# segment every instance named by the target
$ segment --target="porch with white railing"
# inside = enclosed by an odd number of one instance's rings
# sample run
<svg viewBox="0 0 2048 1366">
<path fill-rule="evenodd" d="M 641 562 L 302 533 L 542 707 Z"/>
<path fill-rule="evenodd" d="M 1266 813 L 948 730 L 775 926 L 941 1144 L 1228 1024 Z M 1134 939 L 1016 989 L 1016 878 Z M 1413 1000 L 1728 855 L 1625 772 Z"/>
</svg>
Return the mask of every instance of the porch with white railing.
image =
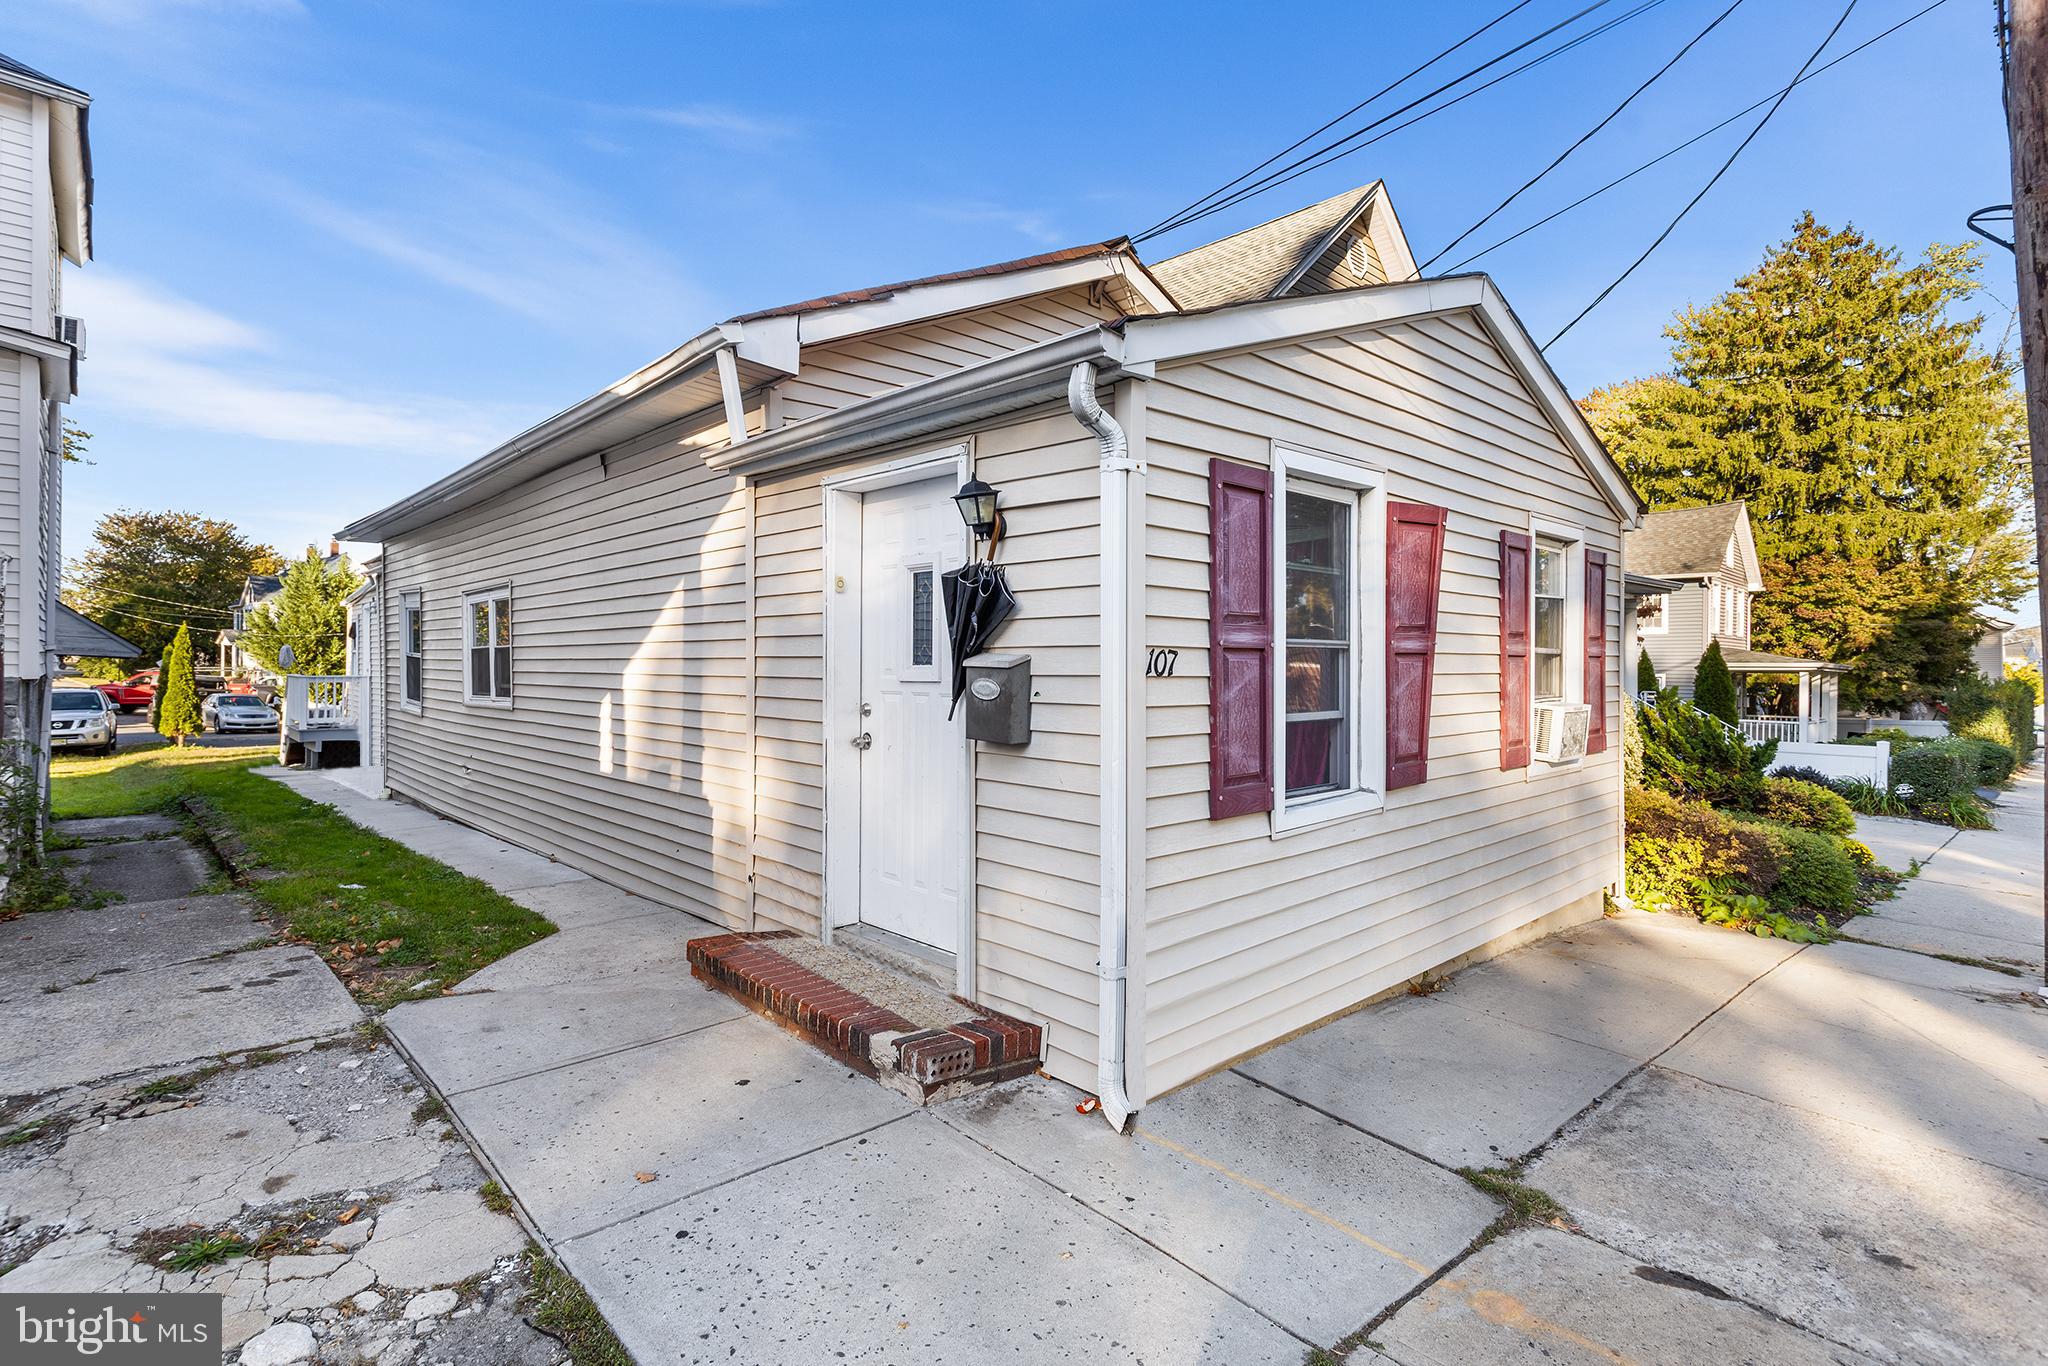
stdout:
<svg viewBox="0 0 2048 1366">
<path fill-rule="evenodd" d="M 280 736 L 281 760 L 287 763 L 295 761 L 294 747 L 315 767 L 322 763 L 324 746 L 335 743 L 359 744 L 363 731 L 363 708 L 370 680 L 362 676 L 323 676 L 289 675 L 285 679 L 283 716 Z"/>
<path fill-rule="evenodd" d="M 1782 743 L 1823 743 L 1834 740 L 1833 734 L 1823 734 L 1823 723 L 1810 719 L 1780 716 L 1745 716 L 1740 719 L 1740 726 L 1746 739 L 1756 745 L 1770 740 Z"/>
</svg>

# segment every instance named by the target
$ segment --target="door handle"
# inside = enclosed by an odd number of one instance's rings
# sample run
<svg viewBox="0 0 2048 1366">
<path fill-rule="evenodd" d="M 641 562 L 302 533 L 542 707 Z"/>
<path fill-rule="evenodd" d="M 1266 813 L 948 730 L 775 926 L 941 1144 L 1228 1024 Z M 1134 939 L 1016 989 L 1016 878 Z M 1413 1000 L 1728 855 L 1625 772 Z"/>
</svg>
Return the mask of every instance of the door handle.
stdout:
<svg viewBox="0 0 2048 1366">
<path fill-rule="evenodd" d="M 871 734 L 864 732 L 852 739 L 853 746 L 857 749 L 865 751 L 871 748 L 873 742 Z"/>
</svg>

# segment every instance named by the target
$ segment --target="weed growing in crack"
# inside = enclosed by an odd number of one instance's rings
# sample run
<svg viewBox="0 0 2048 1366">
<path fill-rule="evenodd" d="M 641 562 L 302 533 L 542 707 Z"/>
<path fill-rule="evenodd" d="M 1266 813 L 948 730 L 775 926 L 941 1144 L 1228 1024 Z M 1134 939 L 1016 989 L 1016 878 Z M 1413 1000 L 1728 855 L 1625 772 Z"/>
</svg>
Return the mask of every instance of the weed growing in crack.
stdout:
<svg viewBox="0 0 2048 1366">
<path fill-rule="evenodd" d="M 43 1136 L 55 1122 L 53 1118 L 43 1118 L 20 1126 L 0 1136 L 0 1147 L 15 1147 L 30 1143 Z"/>
<path fill-rule="evenodd" d="M 226 1070 L 225 1064 L 212 1064 L 190 1072 L 158 1078 L 136 1089 L 133 1094 L 136 1099 L 147 1101 L 167 1100 L 187 1095 L 208 1080 Z"/>
<path fill-rule="evenodd" d="M 520 1307 L 533 1325 L 562 1344 L 575 1366 L 632 1366 L 632 1360 L 583 1287 L 537 1246 L 529 1243 L 524 1259 L 531 1286 Z"/>
<path fill-rule="evenodd" d="M 478 1194 L 487 1208 L 493 1212 L 502 1215 L 509 1215 L 513 1207 L 511 1198 L 498 1181 L 492 1179 L 485 1182 L 479 1189 Z"/>
<path fill-rule="evenodd" d="M 172 1248 L 163 1263 L 174 1270 L 187 1272 L 222 1263 L 230 1259 L 250 1255 L 251 1247 L 238 1236 L 231 1233 L 206 1234 L 190 1239 Z"/>
</svg>

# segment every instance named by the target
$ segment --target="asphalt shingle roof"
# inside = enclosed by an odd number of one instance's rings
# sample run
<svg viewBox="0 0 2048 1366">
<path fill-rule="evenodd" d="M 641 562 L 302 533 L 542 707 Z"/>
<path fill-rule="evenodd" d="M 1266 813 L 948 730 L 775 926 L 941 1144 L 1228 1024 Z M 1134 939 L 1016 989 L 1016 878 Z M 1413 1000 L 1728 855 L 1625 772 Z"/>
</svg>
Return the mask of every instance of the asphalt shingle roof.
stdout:
<svg viewBox="0 0 2048 1366">
<path fill-rule="evenodd" d="M 1356 212 L 1375 192 L 1379 182 L 1373 182 L 1152 265 L 1152 272 L 1183 309 L 1196 309 L 1268 298 L 1297 269 L 1312 260 L 1332 231 Z"/>
<path fill-rule="evenodd" d="M 1626 534 L 1626 562 L 1631 572 L 1655 576 L 1690 577 L 1714 573 L 1724 566 L 1730 540 L 1736 535 L 1742 518 L 1746 515 L 1746 503 L 1739 501 L 1708 506 L 1647 512 L 1641 527 Z"/>
<path fill-rule="evenodd" d="M 0 79 L 7 75 L 12 75 L 36 81 L 75 93 L 83 99 L 89 98 L 84 91 L 54 78 L 4 54 L 0 54 Z"/>
</svg>

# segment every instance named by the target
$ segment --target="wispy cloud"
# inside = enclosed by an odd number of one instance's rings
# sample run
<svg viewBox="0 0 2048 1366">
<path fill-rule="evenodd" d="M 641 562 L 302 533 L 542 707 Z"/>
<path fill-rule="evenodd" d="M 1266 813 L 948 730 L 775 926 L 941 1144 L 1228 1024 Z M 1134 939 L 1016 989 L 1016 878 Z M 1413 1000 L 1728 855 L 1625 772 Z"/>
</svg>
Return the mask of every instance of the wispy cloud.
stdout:
<svg viewBox="0 0 2048 1366">
<path fill-rule="evenodd" d="M 427 396 L 366 398 L 295 379 L 266 377 L 274 341 L 260 329 L 151 284 L 98 267 L 66 280 L 66 305 L 88 320 L 87 398 L 97 406 L 128 411 L 169 427 L 314 446 L 413 452 L 478 452 L 513 425 L 506 415 Z"/>
<path fill-rule="evenodd" d="M 664 252 L 635 231 L 605 217 L 598 195 L 539 166 L 494 156 L 480 148 L 447 144 L 415 148 L 413 156 L 387 162 L 387 180 L 343 201 L 293 183 L 273 181 L 269 188 L 275 200 L 308 225 L 407 271 L 565 332 L 588 328 L 593 317 L 650 343 L 671 338 L 681 320 L 695 316 L 701 301 Z"/>
<path fill-rule="evenodd" d="M 1040 244 L 1053 245 L 1062 241 L 1062 235 L 1047 211 L 1011 207 L 987 201 L 965 200 L 924 205 L 924 211 L 943 221 L 964 224 L 986 224 L 1001 227 Z"/>
<path fill-rule="evenodd" d="M 692 103 L 672 106 L 594 106 L 599 113 L 694 132 L 731 146 L 758 147 L 795 137 L 799 126 L 788 119 L 757 115 L 716 103 Z"/>
</svg>

